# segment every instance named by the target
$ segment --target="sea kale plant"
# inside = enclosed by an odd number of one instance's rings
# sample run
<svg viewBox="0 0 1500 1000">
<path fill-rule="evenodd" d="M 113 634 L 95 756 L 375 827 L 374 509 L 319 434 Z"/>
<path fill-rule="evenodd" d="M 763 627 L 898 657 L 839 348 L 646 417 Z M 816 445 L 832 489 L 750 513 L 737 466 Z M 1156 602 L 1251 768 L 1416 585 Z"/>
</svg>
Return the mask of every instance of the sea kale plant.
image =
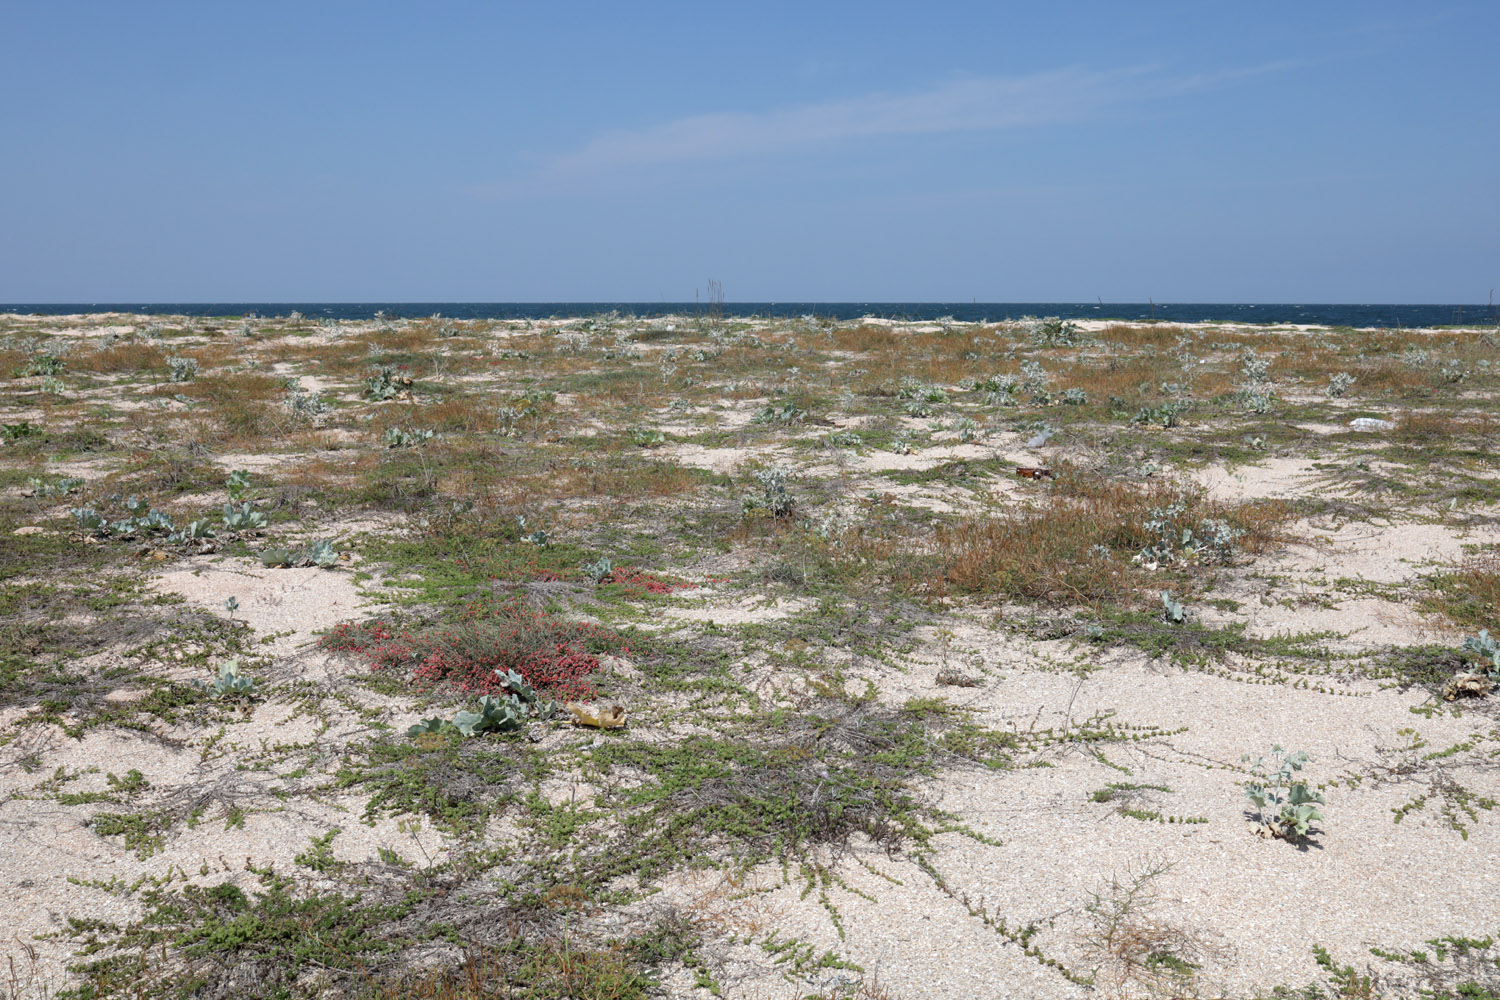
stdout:
<svg viewBox="0 0 1500 1000">
<path fill-rule="evenodd" d="M 614 569 L 611 559 L 607 557 L 602 557 L 593 563 L 584 563 L 581 568 L 584 575 L 597 586 L 613 579 Z"/>
<path fill-rule="evenodd" d="M 1286 752 L 1280 744 L 1272 746 L 1271 757 L 1242 755 L 1242 761 L 1250 764 L 1251 780 L 1244 784 L 1245 793 L 1257 809 L 1257 817 L 1266 836 L 1292 840 L 1305 837 L 1312 822 L 1323 819 L 1323 814 L 1315 807 L 1325 803 L 1324 796 L 1310 789 L 1306 781 L 1294 777 L 1310 759 L 1306 751 Z"/>
<path fill-rule="evenodd" d="M 283 548 L 268 548 L 258 553 L 259 560 L 268 568 L 293 567 L 307 567 L 330 568 L 338 565 L 339 555 L 332 539 L 318 539 L 299 550 Z"/>
<path fill-rule="evenodd" d="M 1056 317 L 1035 318 L 1027 316 L 1018 321 L 1018 329 L 1026 335 L 1033 345 L 1040 347 L 1062 347 L 1083 345 L 1090 343 L 1090 339 L 1076 323 Z"/>
<path fill-rule="evenodd" d="M 1474 654 L 1487 661 L 1486 673 L 1490 680 L 1500 682 L 1500 646 L 1487 630 L 1480 631 L 1477 636 L 1466 638 L 1463 645 L 1464 650 Z"/>
<path fill-rule="evenodd" d="M 757 470 L 754 475 L 761 492 L 747 495 L 742 502 L 743 510 L 747 515 L 758 511 L 763 511 L 773 518 L 785 518 L 792 514 L 796 502 L 787 490 L 788 470 L 779 466 Z"/>
<path fill-rule="evenodd" d="M 521 731 L 529 718 L 548 719 L 556 712 L 556 702 L 541 700 L 533 686 L 512 669 L 501 676 L 500 681 L 508 691 L 504 697 L 485 695 L 480 698 L 477 711 L 458 711 L 450 721 L 432 716 L 407 729 L 408 737 L 456 732 L 467 738 L 492 732 L 500 733 Z"/>
<path fill-rule="evenodd" d="M 257 695 L 257 686 L 254 680 L 239 673 L 239 659 L 230 659 L 222 664 L 218 675 L 211 684 L 206 684 L 201 681 L 194 681 L 193 686 L 219 700 L 234 699 L 249 700 Z"/>
<path fill-rule="evenodd" d="M 170 381 L 178 383 L 191 381 L 199 373 L 200 365 L 196 359 L 188 357 L 169 357 Z"/>
<path fill-rule="evenodd" d="M 402 375 L 395 366 L 385 365 L 379 367 L 375 374 L 365 379 L 363 391 L 366 398 L 375 401 L 384 401 L 398 398 L 404 394 L 409 394 L 413 383 L 410 377 Z"/>
<path fill-rule="evenodd" d="M 397 427 L 391 427 L 386 430 L 382 436 L 381 441 L 386 448 L 405 448 L 418 446 L 432 440 L 436 437 L 435 432 L 429 429 L 417 429 Z"/>
<path fill-rule="evenodd" d="M 1229 565 L 1237 553 L 1236 543 L 1244 533 L 1220 518 L 1204 518 L 1196 523 L 1185 517 L 1188 508 L 1180 503 L 1152 510 L 1143 526 L 1154 540 L 1134 557 L 1134 561 L 1150 568 L 1178 564 Z"/>
<path fill-rule="evenodd" d="M 233 503 L 224 504 L 222 521 L 225 528 L 232 531 L 255 531 L 263 529 L 267 526 L 268 520 L 265 514 L 254 509 L 253 503 L 247 500 L 237 506 Z"/>
</svg>

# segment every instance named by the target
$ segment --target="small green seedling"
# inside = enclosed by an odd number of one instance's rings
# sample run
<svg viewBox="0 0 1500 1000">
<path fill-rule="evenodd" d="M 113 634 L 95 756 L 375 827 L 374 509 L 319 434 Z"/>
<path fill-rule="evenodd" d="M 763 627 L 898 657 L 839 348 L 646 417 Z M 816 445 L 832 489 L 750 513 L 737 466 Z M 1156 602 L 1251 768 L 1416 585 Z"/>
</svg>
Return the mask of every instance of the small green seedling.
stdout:
<svg viewBox="0 0 1500 1000">
<path fill-rule="evenodd" d="M 257 693 L 257 686 L 254 680 L 239 673 L 239 660 L 231 659 L 221 665 L 218 677 L 210 685 L 194 680 L 193 685 L 198 689 L 207 693 L 220 700 L 235 698 L 246 700 L 254 698 Z"/>
<path fill-rule="evenodd" d="M 1279 744 L 1273 745 L 1269 761 L 1263 756 L 1242 755 L 1242 761 L 1249 763 L 1252 780 L 1244 784 L 1246 795 L 1256 807 L 1265 835 L 1288 840 L 1295 840 L 1307 836 L 1311 822 L 1324 818 L 1316 806 L 1326 801 L 1322 795 L 1311 790 L 1305 781 L 1292 778 L 1311 758 L 1304 750 L 1288 753 Z"/>
</svg>

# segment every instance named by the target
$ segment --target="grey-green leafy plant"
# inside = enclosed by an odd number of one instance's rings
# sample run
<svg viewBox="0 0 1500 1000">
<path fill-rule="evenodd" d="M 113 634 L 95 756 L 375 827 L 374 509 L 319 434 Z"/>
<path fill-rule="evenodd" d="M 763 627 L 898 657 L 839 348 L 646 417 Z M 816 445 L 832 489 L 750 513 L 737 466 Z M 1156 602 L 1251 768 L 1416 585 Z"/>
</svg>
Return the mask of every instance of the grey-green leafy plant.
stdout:
<svg viewBox="0 0 1500 1000">
<path fill-rule="evenodd" d="M 1240 364 L 1241 374 L 1245 381 L 1254 384 L 1266 383 L 1269 379 L 1269 370 L 1272 363 L 1271 358 L 1261 356 L 1247 348 L 1241 353 Z"/>
<path fill-rule="evenodd" d="M 320 394 L 303 390 L 300 386 L 292 386 L 289 391 L 286 403 L 294 416 L 309 418 L 314 418 L 328 411 L 328 404 Z"/>
<path fill-rule="evenodd" d="M 328 568 L 336 565 L 339 559 L 339 553 L 331 539 L 319 539 L 311 543 L 305 551 L 311 564 L 320 568 Z"/>
<path fill-rule="evenodd" d="M 375 374 L 365 379 L 363 393 L 369 400 L 380 401 L 394 399 L 411 389 L 412 379 L 399 373 L 397 367 L 386 365 L 378 368 Z"/>
<path fill-rule="evenodd" d="M 1457 383 L 1468 377 L 1472 372 L 1460 361 L 1456 359 L 1447 359 L 1439 369 L 1439 376 L 1447 383 Z"/>
<path fill-rule="evenodd" d="M 639 447 L 646 448 L 651 448 L 659 446 L 665 443 L 666 439 L 663 433 L 654 429 L 637 427 L 631 429 L 629 433 L 633 443 Z"/>
<path fill-rule="evenodd" d="M 194 686 L 220 700 L 231 698 L 248 699 L 255 697 L 257 693 L 257 686 L 254 680 L 239 673 L 239 660 L 231 659 L 221 665 L 218 675 L 211 684 L 205 684 L 201 681 L 193 681 Z"/>
<path fill-rule="evenodd" d="M 257 554 L 263 565 L 269 568 L 302 567 L 315 566 L 319 568 L 330 568 L 337 565 L 340 557 L 332 539 L 320 539 L 299 550 L 295 550 L 282 547 L 267 548 Z"/>
<path fill-rule="evenodd" d="M 1355 377 L 1346 372 L 1342 372 L 1334 375 L 1330 380 L 1327 390 L 1328 398 L 1341 398 L 1346 394 L 1355 382 Z"/>
<path fill-rule="evenodd" d="M 928 401 L 922 398 L 915 398 L 908 401 L 905 406 L 905 411 L 908 416 L 920 419 L 930 417 L 933 411 Z"/>
<path fill-rule="evenodd" d="M 386 430 L 382 436 L 382 443 L 389 448 L 403 448 L 417 446 L 434 439 L 436 435 L 434 431 L 427 429 L 420 430 L 407 428 L 391 427 Z"/>
<path fill-rule="evenodd" d="M 1254 388 L 1243 391 L 1240 395 L 1241 400 L 1250 411 L 1257 414 L 1264 414 L 1270 411 L 1278 400 L 1275 393 L 1266 388 Z"/>
<path fill-rule="evenodd" d="M 1158 425 L 1164 428 L 1176 427 L 1178 423 L 1178 418 L 1185 408 L 1180 404 L 1173 402 L 1168 402 L 1156 407 L 1142 407 L 1131 419 L 1131 424 L 1147 424 Z"/>
<path fill-rule="evenodd" d="M 168 357 L 168 362 L 170 373 L 170 380 L 175 383 L 187 382 L 192 380 L 199 373 L 200 365 L 196 359 L 185 357 Z"/>
<path fill-rule="evenodd" d="M 212 521 L 206 518 L 193 520 L 183 529 L 174 532 L 168 536 L 167 541 L 174 544 L 182 544 L 192 542 L 201 542 L 213 538 L 216 532 Z"/>
<path fill-rule="evenodd" d="M 1186 612 L 1184 607 L 1180 602 L 1175 601 L 1169 591 L 1161 591 L 1160 598 L 1164 609 L 1163 616 L 1164 620 L 1171 624 L 1183 624 L 1186 620 Z"/>
<path fill-rule="evenodd" d="M 581 568 L 585 576 L 594 584 L 598 585 L 612 578 L 613 572 L 612 561 L 607 557 L 602 557 L 594 563 L 584 563 Z"/>
<path fill-rule="evenodd" d="M 49 483 L 39 478 L 33 478 L 28 481 L 28 486 L 33 496 L 39 498 L 48 498 L 65 496 L 78 491 L 84 485 L 84 480 L 76 477 L 64 477 Z"/>
<path fill-rule="evenodd" d="M 237 506 L 233 503 L 225 504 L 223 511 L 223 527 L 233 531 L 252 531 L 264 529 L 268 523 L 267 516 L 263 513 L 255 510 L 251 501 L 245 501 Z"/>
<path fill-rule="evenodd" d="M 1486 629 L 1480 631 L 1477 636 L 1466 638 L 1463 644 L 1463 649 L 1489 661 L 1487 674 L 1491 680 L 1500 681 L 1500 645 Z"/>
<path fill-rule="evenodd" d="M 806 418 L 807 412 L 789 401 L 780 406 L 770 405 L 761 408 L 751 419 L 751 423 L 761 424 L 776 423 L 789 423 L 800 422 Z"/>
<path fill-rule="evenodd" d="M 16 441 L 39 433 L 39 429 L 25 420 L 12 424 L 0 424 L 0 439 L 9 442 Z"/>
<path fill-rule="evenodd" d="M 1220 518 L 1205 518 L 1195 524 L 1190 521 L 1184 522 L 1185 507 L 1179 503 L 1152 509 L 1143 527 L 1154 540 L 1133 558 L 1136 563 L 1154 566 L 1180 564 L 1229 565 L 1238 552 L 1236 544 L 1244 533 Z"/>
<path fill-rule="evenodd" d="M 408 728 L 407 737 L 455 732 L 465 737 L 471 737 L 493 732 L 499 733 L 520 731 L 530 718 L 547 719 L 555 713 L 556 705 L 551 701 L 542 701 L 532 686 L 513 669 L 499 679 L 510 692 L 503 697 L 488 695 L 480 697 L 478 711 L 458 711 L 450 721 L 435 717 L 427 718 Z"/>
<path fill-rule="evenodd" d="M 104 534 L 107 527 L 107 520 L 91 507 L 77 507 L 69 511 L 80 530 L 93 534 L 100 535 Z"/>
<path fill-rule="evenodd" d="M 760 493 L 746 496 L 742 502 L 743 511 L 747 514 L 757 510 L 766 510 L 772 517 L 781 518 L 791 516 L 796 502 L 787 489 L 789 471 L 779 465 L 755 471 L 754 476 L 760 488 Z"/>
<path fill-rule="evenodd" d="M 1053 376 L 1036 360 L 1028 359 L 1020 364 L 1020 377 L 1019 390 L 1025 393 L 1030 393 L 1034 399 L 1046 395 L 1046 388 Z"/>
<path fill-rule="evenodd" d="M 1312 822 L 1323 819 L 1323 814 L 1315 807 L 1327 802 L 1322 795 L 1311 790 L 1306 781 L 1294 777 L 1311 758 L 1306 751 L 1286 752 L 1280 744 L 1272 746 L 1271 757 L 1242 755 L 1242 761 L 1250 764 L 1251 780 L 1244 784 L 1245 793 L 1257 810 L 1257 818 L 1269 836 L 1291 840 L 1305 837 Z"/>
<path fill-rule="evenodd" d="M 556 336 L 561 349 L 574 353 L 578 353 L 589 347 L 591 339 L 587 332 L 579 331 L 562 331 Z"/>
<path fill-rule="evenodd" d="M 232 500 L 239 500 L 248 489 L 250 485 L 250 473 L 245 470 L 233 470 L 226 479 L 225 486 L 226 491 Z"/>
<path fill-rule="evenodd" d="M 1089 339 L 1080 326 L 1073 322 L 1056 317 L 1042 317 L 1023 316 L 1017 323 L 1018 330 L 1026 335 L 1033 345 L 1043 347 L 1076 346 L 1090 343 Z"/>
<path fill-rule="evenodd" d="M 132 496 L 123 501 L 129 516 L 113 521 L 91 508 L 86 507 L 72 508 L 70 513 L 79 529 L 96 537 L 103 538 L 113 536 L 121 538 L 167 535 L 170 543 L 182 540 L 172 521 L 165 513 L 152 510 L 148 501 L 143 498 Z"/>
<path fill-rule="evenodd" d="M 994 406 L 1008 406 L 1017 405 L 1020 386 L 1016 376 L 1008 375 L 995 375 L 974 384 L 974 390 L 985 393 L 985 403 Z"/>
<path fill-rule="evenodd" d="M 1087 393 L 1083 389 L 1076 387 L 1065 389 L 1060 397 L 1061 402 L 1067 405 L 1085 405 L 1088 401 Z"/>
<path fill-rule="evenodd" d="M 16 377 L 46 376 L 54 376 L 62 373 L 66 367 L 66 362 L 60 355 L 50 352 L 43 351 L 32 355 L 24 365 L 15 371 Z"/>
<path fill-rule="evenodd" d="M 902 378 L 897 394 L 897 399 L 910 400 L 920 400 L 931 403 L 943 403 L 948 401 L 947 392 L 942 387 L 929 384 L 910 376 Z"/>
</svg>

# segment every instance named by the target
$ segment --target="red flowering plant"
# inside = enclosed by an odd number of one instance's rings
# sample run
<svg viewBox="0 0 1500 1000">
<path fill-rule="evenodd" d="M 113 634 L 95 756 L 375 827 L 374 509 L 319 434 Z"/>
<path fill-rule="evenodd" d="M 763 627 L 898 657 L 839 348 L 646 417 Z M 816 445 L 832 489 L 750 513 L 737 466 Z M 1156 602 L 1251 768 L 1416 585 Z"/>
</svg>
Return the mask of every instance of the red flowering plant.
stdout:
<svg viewBox="0 0 1500 1000">
<path fill-rule="evenodd" d="M 668 594 L 676 590 L 696 589 L 698 585 L 694 583 L 672 579 L 631 567 L 623 567 L 612 571 L 608 577 L 600 581 L 601 585 L 610 583 L 621 586 L 622 593 L 629 596 L 645 593 L 660 595 Z"/>
<path fill-rule="evenodd" d="M 355 654 L 376 670 L 404 671 L 422 690 L 447 685 L 470 694 L 495 694 L 505 689 L 503 675 L 512 669 L 539 691 L 567 699 L 591 699 L 598 691 L 588 677 L 600 665 L 599 654 L 629 649 L 620 635 L 596 624 L 568 620 L 518 602 L 481 599 L 468 603 L 454 620 L 421 625 L 380 619 L 339 624 L 319 642 L 324 649 Z"/>
</svg>

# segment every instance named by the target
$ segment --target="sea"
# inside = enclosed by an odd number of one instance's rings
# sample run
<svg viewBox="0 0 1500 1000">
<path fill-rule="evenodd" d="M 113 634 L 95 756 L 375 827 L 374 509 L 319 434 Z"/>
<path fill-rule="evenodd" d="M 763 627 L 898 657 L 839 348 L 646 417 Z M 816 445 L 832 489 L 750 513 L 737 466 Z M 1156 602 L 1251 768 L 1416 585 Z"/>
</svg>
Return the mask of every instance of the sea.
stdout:
<svg viewBox="0 0 1500 1000">
<path fill-rule="evenodd" d="M 948 319 L 961 322 L 996 322 L 1030 316 L 1053 316 L 1070 319 L 1154 320 L 1185 323 L 1203 322 L 1316 325 L 1342 327 L 1404 328 L 1452 325 L 1500 325 L 1500 305 L 1475 304 L 1106 303 L 1022 302 L 1005 303 L 911 302 L 734 302 L 711 306 L 697 302 L 317 302 L 97 303 L 0 304 L 0 313 L 55 315 L 105 312 L 150 315 L 186 315 L 221 317 L 302 315 L 311 318 L 351 319 L 445 317 L 460 320 L 578 318 L 610 313 L 643 318 L 671 315 L 707 315 L 711 312 L 728 317 L 812 317 L 846 320 L 870 317 L 917 321 Z"/>
</svg>

